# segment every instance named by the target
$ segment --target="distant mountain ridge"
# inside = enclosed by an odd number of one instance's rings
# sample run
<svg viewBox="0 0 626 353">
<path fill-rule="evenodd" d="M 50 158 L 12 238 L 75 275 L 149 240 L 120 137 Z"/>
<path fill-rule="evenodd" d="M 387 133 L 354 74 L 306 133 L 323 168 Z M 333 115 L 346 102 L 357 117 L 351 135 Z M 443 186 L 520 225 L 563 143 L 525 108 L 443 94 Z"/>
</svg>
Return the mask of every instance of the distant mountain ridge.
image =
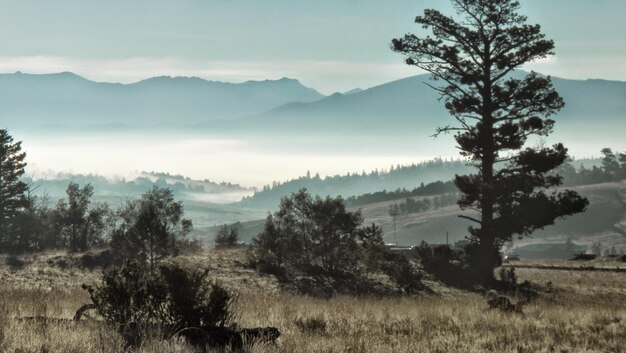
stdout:
<svg viewBox="0 0 626 353">
<path fill-rule="evenodd" d="M 129 84 L 94 82 L 69 72 L 36 75 L 19 73 L 0 75 L 0 117 L 6 126 L 79 126 L 154 127 L 162 126 L 175 128 L 196 127 L 211 129 L 217 132 L 238 132 L 291 131 L 368 133 L 386 131 L 423 131 L 422 137 L 432 134 L 436 127 L 454 123 L 438 98 L 437 93 L 426 85 L 433 83 L 427 74 L 409 77 L 362 90 L 358 89 L 326 96 L 294 79 L 283 78 L 278 80 L 252 81 L 233 83 L 210 81 L 195 77 L 155 77 Z M 626 82 L 602 80 L 574 80 L 552 77 L 555 87 L 565 100 L 566 106 L 556 117 L 558 131 L 563 127 L 576 130 L 587 127 L 582 125 L 593 119 L 595 127 L 604 123 L 612 130 L 626 128 Z"/>
<path fill-rule="evenodd" d="M 53 74 L 26 74 L 18 72 L 13 74 L 0 74 L 0 117 L 5 125 L 111 125 L 117 124 L 134 125 L 190 125 L 217 119 L 232 119 L 259 113 L 293 101 L 309 102 L 324 98 L 322 94 L 294 79 L 283 78 L 278 80 L 250 81 L 239 83 L 230 83 L 210 81 L 195 77 L 156 77 L 129 84 L 94 82 L 69 72 Z"/>
<path fill-rule="evenodd" d="M 427 73 L 394 81 L 350 94 L 335 94 L 313 102 L 301 103 L 289 103 L 277 108 L 255 116 L 243 119 L 249 124 L 304 128 L 325 128 L 328 124 L 335 128 L 346 128 L 355 130 L 413 128 L 424 129 L 432 133 L 436 127 L 448 124 L 454 124 L 436 92 L 426 84 L 434 84 Z M 572 80 L 552 77 L 556 89 L 566 102 L 565 108 L 556 116 L 557 131 L 561 125 L 575 127 L 592 119 L 597 123 L 603 121 L 610 123 L 612 127 L 626 127 L 626 82 L 601 80 Z M 525 74 L 519 71 L 517 75 Z"/>
</svg>

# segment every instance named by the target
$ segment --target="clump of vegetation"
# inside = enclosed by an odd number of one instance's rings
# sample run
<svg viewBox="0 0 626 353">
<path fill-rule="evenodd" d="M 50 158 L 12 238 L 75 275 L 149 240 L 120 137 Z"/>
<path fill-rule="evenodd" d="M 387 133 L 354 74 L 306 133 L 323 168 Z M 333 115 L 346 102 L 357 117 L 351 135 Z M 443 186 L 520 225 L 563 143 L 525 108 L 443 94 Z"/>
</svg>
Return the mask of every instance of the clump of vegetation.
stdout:
<svg viewBox="0 0 626 353">
<path fill-rule="evenodd" d="M 385 273 L 407 293 L 411 293 L 421 287 L 421 276 L 404 257 L 390 256 L 383 241 L 381 229 L 374 224 L 364 227 L 360 212 L 347 211 L 342 198 L 329 198 L 313 197 L 304 189 L 282 199 L 280 209 L 273 215 L 267 217 L 263 231 L 253 239 L 254 246 L 249 252 L 249 260 L 258 270 L 288 277 L 300 274 L 329 276 L 344 281 L 361 281 L 366 273 L 381 271 Z"/>
<path fill-rule="evenodd" d="M 401 290 L 406 294 L 414 294 L 424 289 L 424 286 L 422 282 L 423 274 L 411 262 L 407 257 L 400 255 L 390 255 L 386 258 L 388 259 L 383 266 L 383 272 L 388 275 L 391 280 L 398 285 Z"/>
<path fill-rule="evenodd" d="M 196 329 L 208 330 L 217 327 L 223 327 L 232 322 L 232 312 L 233 296 L 217 284 L 212 284 L 207 281 L 208 272 L 188 269 L 172 264 L 161 264 L 156 272 L 148 272 L 139 261 L 128 261 L 122 266 L 106 272 L 100 285 L 92 286 L 84 285 L 98 313 L 122 334 L 128 346 L 138 346 L 152 332 L 159 332 L 166 338 L 179 333 L 184 337 L 193 338 L 197 337 Z"/>
<path fill-rule="evenodd" d="M 93 187 L 88 184 L 81 188 L 78 184 L 72 182 L 68 185 L 67 192 L 67 201 L 63 200 L 59 201 L 56 208 L 53 212 L 53 229 L 60 239 L 58 239 L 72 251 L 85 251 L 96 246 L 102 246 L 105 242 L 104 238 L 110 226 L 112 213 L 107 204 L 101 203 L 91 206 L 91 199 L 94 193 Z"/>
<path fill-rule="evenodd" d="M 12 254 L 8 256 L 7 256 L 5 260 L 5 264 L 12 270 L 18 270 L 23 268 L 26 264 L 26 262 L 22 259 L 16 255 Z"/>
<path fill-rule="evenodd" d="M 473 284 L 467 273 L 464 253 L 461 251 L 456 251 L 445 245 L 437 246 L 433 248 L 429 246 L 426 242 L 422 241 L 414 250 L 414 254 L 420 263 L 425 272 L 429 273 L 436 279 L 446 284 L 461 287 L 471 287 Z"/>
<path fill-rule="evenodd" d="M 255 262 L 264 263 L 274 267 L 288 266 L 293 269 L 309 272 L 318 270 L 328 274 L 344 272 L 352 272 L 357 270 L 359 262 L 358 240 L 359 230 L 362 220 L 360 213 L 347 211 L 341 198 L 329 198 L 313 197 L 303 189 L 296 193 L 282 199 L 280 209 L 272 216 L 268 216 L 263 232 L 253 240 L 258 250 L 253 252 L 253 258 Z"/>
<path fill-rule="evenodd" d="M 398 215 L 403 214 L 411 214 L 424 212 L 430 210 L 435 210 L 456 204 L 458 200 L 456 193 L 447 193 L 429 198 L 415 199 L 408 197 L 402 202 L 390 205 L 390 214 L 394 214 Z"/>
<path fill-rule="evenodd" d="M 216 246 L 221 247 L 231 247 L 236 246 L 239 240 L 239 230 L 236 224 L 230 225 L 221 225 L 216 236 L 215 241 Z"/>
</svg>

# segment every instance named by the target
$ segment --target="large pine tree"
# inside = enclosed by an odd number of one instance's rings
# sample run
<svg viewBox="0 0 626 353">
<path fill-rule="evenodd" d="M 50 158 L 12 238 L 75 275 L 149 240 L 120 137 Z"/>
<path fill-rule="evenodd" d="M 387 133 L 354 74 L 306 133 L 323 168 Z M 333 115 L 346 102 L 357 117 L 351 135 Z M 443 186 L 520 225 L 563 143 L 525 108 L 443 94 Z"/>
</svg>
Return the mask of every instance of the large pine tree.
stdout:
<svg viewBox="0 0 626 353">
<path fill-rule="evenodd" d="M 25 194 L 29 186 L 20 179 L 24 175 L 25 161 L 26 153 L 21 151 L 21 141 L 15 142 L 13 138 L 6 129 L 0 129 L 0 246 L 6 251 L 6 247 L 9 242 L 13 232 L 16 230 L 15 223 L 17 217 L 24 208 L 28 206 L 28 200 Z"/>
<path fill-rule="evenodd" d="M 488 284 L 493 280 L 493 270 L 500 262 L 499 247 L 515 235 L 529 235 L 535 230 L 553 224 L 555 219 L 584 211 L 588 202 L 572 190 L 556 191 L 563 178 L 550 173 L 567 159 L 567 150 L 561 143 L 550 147 L 529 147 L 528 139 L 533 136 L 547 136 L 552 130 L 555 122 L 550 118 L 564 106 L 564 102 L 553 87 L 550 78 L 535 73 L 525 74 L 515 70 L 524 64 L 553 54 L 554 43 L 542 34 L 539 25 L 528 25 L 526 17 L 519 14 L 520 2 L 511 0 L 451 0 L 457 13 L 457 19 L 430 8 L 414 20 L 428 33 L 421 35 L 408 34 L 392 41 L 392 49 L 407 56 L 406 63 L 430 72 L 436 81 L 431 86 L 440 93 L 448 111 L 456 120 L 456 124 L 438 129 L 437 133 L 453 132 L 462 155 L 469 158 L 478 171 L 472 175 L 456 176 L 455 183 L 463 194 L 459 202 L 460 207 L 475 210 L 480 214 L 474 217 L 463 216 L 476 224 L 469 228 L 472 243 L 468 250 L 471 268 L 479 283 Z"/>
</svg>

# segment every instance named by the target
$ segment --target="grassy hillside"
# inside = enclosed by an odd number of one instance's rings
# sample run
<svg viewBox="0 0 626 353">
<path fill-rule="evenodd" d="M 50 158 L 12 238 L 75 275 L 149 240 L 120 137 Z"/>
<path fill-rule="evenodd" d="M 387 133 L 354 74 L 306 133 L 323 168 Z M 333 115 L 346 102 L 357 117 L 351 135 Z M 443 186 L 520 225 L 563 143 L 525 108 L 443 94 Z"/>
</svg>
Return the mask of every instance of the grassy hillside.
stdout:
<svg viewBox="0 0 626 353">
<path fill-rule="evenodd" d="M 590 204 L 587 212 L 562 220 L 557 220 L 555 225 L 534 233 L 532 238 L 528 238 L 515 243 L 519 245 L 550 240 L 564 242 L 569 236 L 577 243 L 584 246 L 590 246 L 593 241 L 600 241 L 605 246 L 615 245 L 619 248 L 626 249 L 626 208 L 624 204 L 626 197 L 626 182 L 617 183 L 609 183 L 576 187 L 572 188 L 589 198 Z M 416 214 L 402 215 L 397 218 L 397 239 L 400 244 L 414 245 L 423 240 L 434 243 L 445 243 L 445 233 L 448 232 L 450 240 L 459 240 L 465 237 L 469 222 L 457 217 L 462 213 L 457 206 L 450 206 L 438 210 L 434 210 Z M 382 226 L 387 240 L 393 239 L 393 220 L 388 214 L 389 205 L 397 201 L 390 201 L 363 206 L 362 212 L 366 222 L 373 222 Z"/>
<path fill-rule="evenodd" d="M 525 238 L 515 242 L 514 246 L 520 246 L 533 243 L 550 242 L 564 243 L 568 237 L 581 247 L 590 248 L 593 242 L 599 242 L 604 249 L 612 246 L 626 251 L 626 180 L 619 183 L 608 183 L 576 187 L 572 187 L 590 200 L 590 205 L 588 211 L 563 220 L 557 220 L 555 225 L 534 233 L 532 238 Z M 445 243 L 447 231 L 450 242 L 461 240 L 468 234 L 467 229 L 469 222 L 458 217 L 464 212 L 454 205 L 419 213 L 408 214 L 398 216 L 396 220 L 396 238 L 398 243 L 402 245 L 417 245 L 420 241 L 424 240 L 430 243 Z M 354 210 L 360 209 L 364 218 L 365 223 L 375 223 L 383 228 L 385 241 L 390 242 L 394 241 L 393 226 L 393 219 L 389 215 L 389 208 L 392 204 L 404 201 L 404 198 L 390 201 L 374 203 L 359 207 L 353 207 Z M 263 220 L 241 222 L 240 233 L 241 237 L 244 241 L 248 241 L 262 230 Z M 209 243 L 216 232 L 215 228 L 206 229 Z M 432 199 L 432 195 L 413 199 Z"/>
<path fill-rule="evenodd" d="M 361 353 L 414 352 L 497 352 L 501 353 L 570 352 L 620 352 L 626 343 L 626 274 L 528 269 L 518 269 L 520 280 L 530 280 L 541 288 L 540 297 L 524 308 L 524 314 L 505 314 L 488 308 L 484 296 L 443 287 L 436 282 L 426 281 L 434 293 L 410 297 L 361 297 L 341 296 L 330 299 L 319 299 L 282 291 L 274 276 L 260 276 L 242 265 L 243 253 L 239 250 L 226 251 L 211 251 L 177 260 L 199 268 L 208 268 L 212 277 L 240 294 L 235 314 L 237 322 L 244 327 L 276 326 L 282 334 L 276 346 L 256 344 L 246 352 L 252 353 L 357 352 Z M 38 352 L 120 353 L 124 351 L 121 337 L 111 328 L 100 323 L 97 318 L 77 322 L 56 320 L 71 318 L 75 310 L 89 299 L 79 285 L 85 282 L 97 281 L 99 274 L 74 267 L 61 269 L 48 263 L 51 258 L 66 255 L 58 254 L 41 254 L 24 259 L 23 268 L 9 267 L 0 261 L 0 275 L 3 279 L 0 291 L 0 351 L 9 353 Z M 143 353 L 171 352 L 192 353 L 192 348 L 183 341 L 175 339 L 168 341 L 152 339 L 137 351 Z M 49 317 L 48 321 L 20 319 L 29 316 Z"/>
</svg>

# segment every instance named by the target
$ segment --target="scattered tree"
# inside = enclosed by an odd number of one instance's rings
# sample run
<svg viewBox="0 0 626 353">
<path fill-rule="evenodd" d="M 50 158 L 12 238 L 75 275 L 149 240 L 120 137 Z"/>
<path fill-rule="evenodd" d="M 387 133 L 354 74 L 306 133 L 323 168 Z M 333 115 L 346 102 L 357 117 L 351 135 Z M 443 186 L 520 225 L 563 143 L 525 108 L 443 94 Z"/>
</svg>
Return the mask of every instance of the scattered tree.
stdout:
<svg viewBox="0 0 626 353">
<path fill-rule="evenodd" d="M 78 184 L 71 182 L 67 188 L 67 200 L 59 200 L 53 215 L 54 219 L 55 229 L 66 246 L 72 251 L 85 251 L 95 246 L 104 244 L 104 238 L 108 228 L 111 215 L 111 211 L 106 203 L 98 203 L 91 207 L 91 200 L 93 196 L 93 188 L 89 183 L 81 188 Z"/>
<path fill-rule="evenodd" d="M 126 206 L 118 212 L 119 218 L 118 224 L 111 237 L 110 247 L 118 257 L 126 259 L 132 258 L 137 259 L 154 271 L 160 261 L 167 257 L 177 255 L 179 248 L 178 243 L 192 230 L 192 221 L 183 218 L 183 207 L 182 202 L 174 200 L 171 190 L 154 186 L 152 190 L 148 191 L 138 200 L 128 202 Z"/>
<path fill-rule="evenodd" d="M 386 260 L 387 250 L 383 237 L 383 230 L 373 223 L 369 226 L 361 228 L 359 236 L 361 244 L 362 254 L 363 252 L 362 259 L 365 269 L 370 272 L 375 272 L 382 269 L 381 268 Z"/>
<path fill-rule="evenodd" d="M 431 86 L 440 93 L 450 114 L 456 119 L 458 125 L 441 127 L 436 133 L 456 132 L 455 138 L 462 155 L 469 158 L 478 170 L 478 174 L 457 176 L 454 182 L 463 194 L 458 204 L 463 208 L 471 208 L 479 211 L 479 217 L 465 217 L 477 225 L 469 228 L 473 243 L 468 247 L 469 263 L 476 282 L 488 285 L 493 282 L 493 269 L 502 262 L 498 251 L 502 243 L 510 240 L 513 235 L 526 235 L 553 223 L 555 219 L 584 211 L 589 202 L 572 191 L 546 193 L 546 189 L 560 186 L 562 177 L 547 174 L 567 160 L 567 150 L 561 143 L 550 147 L 524 147 L 531 136 L 547 136 L 552 130 L 555 122 L 548 118 L 563 108 L 564 102 L 554 89 L 550 79 L 533 72 L 519 79 L 521 72 L 515 70 L 525 63 L 551 55 L 555 44 L 550 40 L 546 40 L 538 25 L 528 25 L 526 17 L 518 14 L 520 2 L 512 0 L 451 0 L 462 20 L 458 20 L 430 8 L 415 19 L 416 23 L 431 31 L 434 36 L 417 36 L 411 33 L 392 41 L 392 49 L 407 56 L 406 63 L 420 68 L 432 74 L 433 78 L 445 84 Z"/>
<path fill-rule="evenodd" d="M 220 247 L 231 247 L 236 246 L 239 239 L 239 231 L 237 225 L 233 224 L 234 225 L 222 225 L 219 229 L 215 239 L 215 244 Z"/>
<path fill-rule="evenodd" d="M 350 272 L 356 270 L 359 258 L 358 244 L 359 230 L 362 220 L 360 213 L 347 211 L 341 198 L 329 198 L 313 197 L 303 189 L 298 192 L 282 199 L 280 209 L 272 216 L 267 218 L 264 230 L 260 235 L 255 238 L 254 243 L 260 245 L 254 256 L 258 261 L 276 264 L 285 264 L 295 268 L 305 269 L 318 268 L 327 273 Z"/>
</svg>

